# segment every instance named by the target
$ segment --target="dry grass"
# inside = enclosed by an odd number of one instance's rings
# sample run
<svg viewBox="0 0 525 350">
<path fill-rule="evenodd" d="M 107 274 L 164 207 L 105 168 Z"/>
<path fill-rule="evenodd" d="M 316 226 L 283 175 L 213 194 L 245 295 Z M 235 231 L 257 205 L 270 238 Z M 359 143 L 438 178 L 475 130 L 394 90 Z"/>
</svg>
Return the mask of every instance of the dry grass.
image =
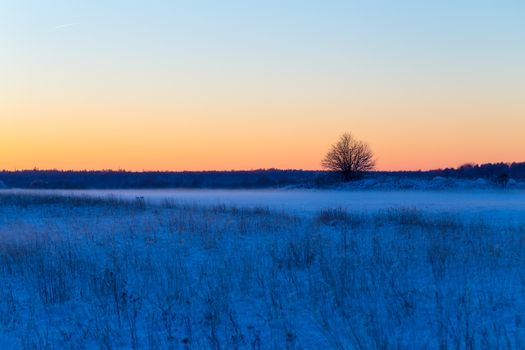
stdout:
<svg viewBox="0 0 525 350">
<path fill-rule="evenodd" d="M 362 349 L 375 348 L 519 348 L 525 346 L 523 322 L 525 289 L 525 232 L 521 227 L 494 226 L 449 215 L 434 215 L 415 209 L 394 209 L 377 213 L 352 213 L 339 209 L 327 209 L 308 219 L 264 208 L 237 208 L 220 205 L 203 207 L 168 202 L 154 207 L 140 200 L 129 202 L 111 198 L 6 195 L 0 198 L 0 347 L 33 349 L 62 348 L 153 348 L 157 349 L 316 348 Z"/>
</svg>

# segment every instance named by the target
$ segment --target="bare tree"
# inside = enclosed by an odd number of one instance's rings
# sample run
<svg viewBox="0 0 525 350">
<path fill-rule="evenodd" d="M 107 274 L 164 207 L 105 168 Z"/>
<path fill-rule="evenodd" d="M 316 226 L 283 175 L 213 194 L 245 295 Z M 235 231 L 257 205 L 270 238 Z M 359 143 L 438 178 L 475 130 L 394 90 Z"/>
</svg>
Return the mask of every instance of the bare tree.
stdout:
<svg viewBox="0 0 525 350">
<path fill-rule="evenodd" d="M 364 142 L 357 140 L 349 133 L 343 133 L 340 137 L 337 143 L 334 144 L 326 155 L 322 162 L 323 167 L 339 173 L 343 176 L 344 181 L 350 181 L 359 178 L 364 172 L 372 170 L 375 165 L 375 161 L 373 157 L 373 153 L 370 148 L 369 145 Z"/>
</svg>

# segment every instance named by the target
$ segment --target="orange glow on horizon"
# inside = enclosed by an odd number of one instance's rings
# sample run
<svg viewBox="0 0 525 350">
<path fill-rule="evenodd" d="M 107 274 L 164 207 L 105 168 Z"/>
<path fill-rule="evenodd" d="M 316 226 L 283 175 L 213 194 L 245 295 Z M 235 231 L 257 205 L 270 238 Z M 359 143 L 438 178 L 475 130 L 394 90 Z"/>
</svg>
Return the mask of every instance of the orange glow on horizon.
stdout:
<svg viewBox="0 0 525 350">
<path fill-rule="evenodd" d="M 458 166 L 464 163 L 525 161 L 525 74 L 523 4 L 479 4 L 474 8 L 466 4 L 431 2 L 359 2 L 337 1 L 329 5 L 293 0 L 285 6 L 282 1 L 251 2 L 247 4 L 212 2 L 176 2 L 111 4 L 103 1 L 66 2 L 52 6 L 43 1 L 7 2 L 0 12 L 0 41 L 5 49 L 0 56 L 0 169 L 39 169 L 217 170 L 273 168 L 318 169 L 325 153 L 343 132 L 351 132 L 357 138 L 369 143 L 377 158 L 377 170 L 421 170 Z"/>
<path fill-rule="evenodd" d="M 63 119 L 52 124 L 46 117 L 32 119 L 29 123 L 13 119 L 3 131 L 0 140 L 0 168 L 11 170 L 33 168 L 75 170 L 122 169 L 135 171 L 150 170 L 171 171 L 194 170 L 243 170 L 267 168 L 294 169 L 321 169 L 320 162 L 329 147 L 337 138 L 342 131 L 350 130 L 359 138 L 368 142 L 376 154 L 378 170 L 423 170 L 458 166 L 467 162 L 481 163 L 523 161 L 522 151 L 525 147 L 521 132 L 525 127 L 524 122 L 516 118 L 515 125 L 498 125 L 494 123 L 463 125 L 453 120 L 444 121 L 412 120 L 410 126 L 402 125 L 393 117 L 383 120 L 383 125 L 367 124 L 367 118 L 345 121 L 344 116 L 336 117 L 342 123 L 323 123 L 323 116 L 309 115 L 297 112 L 306 123 L 300 125 L 301 118 L 289 118 L 276 127 L 274 121 L 281 118 L 273 117 L 271 121 L 257 115 L 247 120 L 241 117 L 245 113 L 240 113 L 234 121 L 223 123 L 220 118 L 211 121 L 203 117 L 188 119 L 160 116 L 147 123 L 143 123 L 141 118 L 115 118 L 113 114 L 96 120 L 86 116 L 73 120 Z"/>
</svg>

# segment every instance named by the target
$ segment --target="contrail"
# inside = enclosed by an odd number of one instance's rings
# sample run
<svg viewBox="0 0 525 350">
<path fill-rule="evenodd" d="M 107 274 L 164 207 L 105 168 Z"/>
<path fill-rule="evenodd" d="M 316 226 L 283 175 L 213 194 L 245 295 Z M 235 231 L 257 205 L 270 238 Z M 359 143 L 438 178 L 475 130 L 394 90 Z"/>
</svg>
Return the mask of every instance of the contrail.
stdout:
<svg viewBox="0 0 525 350">
<path fill-rule="evenodd" d="M 73 23 L 68 23 L 55 26 L 54 29 L 61 29 L 73 26 L 79 24 L 79 22 L 71 22 Z"/>
</svg>

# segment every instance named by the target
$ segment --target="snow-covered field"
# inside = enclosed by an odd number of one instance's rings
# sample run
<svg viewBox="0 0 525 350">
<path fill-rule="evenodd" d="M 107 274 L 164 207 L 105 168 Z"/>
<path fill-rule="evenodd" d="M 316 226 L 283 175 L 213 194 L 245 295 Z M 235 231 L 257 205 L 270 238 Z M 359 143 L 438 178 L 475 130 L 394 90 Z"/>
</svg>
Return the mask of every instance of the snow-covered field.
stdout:
<svg viewBox="0 0 525 350">
<path fill-rule="evenodd" d="M 3 190 L 0 197 L 0 348 L 53 349 L 60 348 L 259 349 L 480 348 L 525 348 L 525 193 L 517 191 L 300 191 L 123 191 L 99 192 L 38 192 Z"/>
<path fill-rule="evenodd" d="M 215 205 L 221 204 L 237 206 L 263 206 L 272 209 L 311 214 L 326 208 L 343 208 L 351 211 L 372 210 L 377 210 L 395 207 L 411 207 L 424 210 L 468 213 L 491 212 L 525 212 L 525 190 L 512 189 L 508 190 L 460 190 L 438 191 L 403 190 L 305 190 L 295 189 L 285 190 L 281 189 L 271 190 L 203 190 L 194 189 L 184 190 L 179 189 L 143 190 L 15 190 L 3 190 L 2 193 L 91 196 L 100 197 L 111 197 L 127 199 L 134 199 L 138 197 L 144 197 L 146 201 L 153 203 L 161 203 L 166 200 L 182 204 Z"/>
</svg>

